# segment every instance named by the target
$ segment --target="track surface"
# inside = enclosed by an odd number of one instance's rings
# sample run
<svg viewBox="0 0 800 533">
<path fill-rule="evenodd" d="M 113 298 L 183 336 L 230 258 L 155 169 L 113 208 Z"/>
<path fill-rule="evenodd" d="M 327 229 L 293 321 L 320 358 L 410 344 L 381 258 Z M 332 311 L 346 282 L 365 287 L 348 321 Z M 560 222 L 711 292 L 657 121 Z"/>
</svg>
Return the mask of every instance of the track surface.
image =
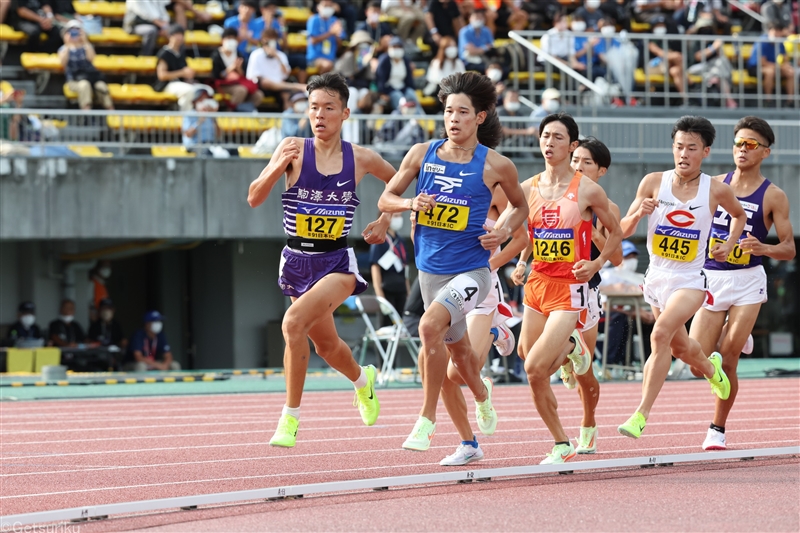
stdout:
<svg viewBox="0 0 800 533">
<path fill-rule="evenodd" d="M 423 392 L 416 390 L 378 391 L 382 409 L 377 426 L 364 427 L 352 402 L 352 392 L 318 392 L 305 394 L 297 447 L 290 450 L 268 447 L 284 398 L 282 394 L 265 394 L 21 402 L 0 404 L 1 509 L 3 515 L 99 504 L 319 482 L 439 472 L 438 460 L 452 452 L 460 440 L 441 405 L 436 435 L 430 451 L 418 454 L 400 449 L 417 416 Z M 545 477 L 395 490 L 383 493 L 313 497 L 304 500 L 231 506 L 188 512 L 167 512 L 80 525 L 82 531 L 123 530 L 151 527 L 166 531 L 339 530 L 659 530 L 800 531 L 800 459 L 779 459 Z M 713 398 L 705 381 L 668 382 L 660 395 L 642 439 L 634 440 L 617 435 L 616 428 L 638 405 L 640 383 L 603 384 L 598 412 L 599 448 L 596 459 L 698 452 L 713 413 Z M 800 445 L 800 379 L 744 380 L 727 428 L 729 450 Z M 552 447 L 552 439 L 534 409 L 527 386 L 495 387 L 494 404 L 501 419 L 495 436 L 479 438 L 486 458 L 466 469 L 537 464 Z M 582 411 L 576 392 L 555 386 L 561 419 L 570 435 L 577 435 Z M 476 517 L 462 527 L 465 515 Z M 576 460 L 592 460 L 594 456 L 579 456 Z"/>
</svg>

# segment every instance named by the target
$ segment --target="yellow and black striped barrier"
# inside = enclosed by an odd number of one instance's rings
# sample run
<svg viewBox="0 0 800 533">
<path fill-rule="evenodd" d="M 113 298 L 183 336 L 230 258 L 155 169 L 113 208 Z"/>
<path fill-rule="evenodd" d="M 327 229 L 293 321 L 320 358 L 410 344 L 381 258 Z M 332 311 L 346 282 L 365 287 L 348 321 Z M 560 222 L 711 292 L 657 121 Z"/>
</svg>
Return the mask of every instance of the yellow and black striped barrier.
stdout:
<svg viewBox="0 0 800 533">
<path fill-rule="evenodd" d="M 199 374 L 195 375 L 168 376 L 150 377 L 130 377 L 91 379 L 81 379 L 50 381 L 22 381 L 0 382 L 0 387 L 19 387 L 34 386 L 38 387 L 49 386 L 71 386 L 94 385 L 140 384 L 171 383 L 206 382 L 229 380 L 229 376 L 218 374 Z"/>
</svg>

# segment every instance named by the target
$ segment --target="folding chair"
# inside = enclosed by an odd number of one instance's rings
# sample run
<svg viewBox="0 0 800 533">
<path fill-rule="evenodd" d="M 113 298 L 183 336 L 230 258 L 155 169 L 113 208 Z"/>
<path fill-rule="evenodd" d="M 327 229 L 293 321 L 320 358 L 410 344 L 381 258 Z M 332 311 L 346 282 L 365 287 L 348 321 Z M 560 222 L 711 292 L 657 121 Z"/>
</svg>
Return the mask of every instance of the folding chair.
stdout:
<svg viewBox="0 0 800 533">
<path fill-rule="evenodd" d="M 360 364 L 362 364 L 365 356 L 367 345 L 371 342 L 375 347 L 382 360 L 382 365 L 378 381 L 382 385 L 386 385 L 394 373 L 393 368 L 397 350 L 401 343 L 407 348 L 415 365 L 415 380 L 418 363 L 418 354 L 420 347 L 419 337 L 412 337 L 402 320 L 402 318 L 395 308 L 385 298 L 369 295 L 361 295 L 355 297 L 356 306 L 362 317 L 367 327 L 362 339 L 361 348 Z M 389 317 L 393 325 L 376 330 L 372 320 L 375 315 Z"/>
</svg>

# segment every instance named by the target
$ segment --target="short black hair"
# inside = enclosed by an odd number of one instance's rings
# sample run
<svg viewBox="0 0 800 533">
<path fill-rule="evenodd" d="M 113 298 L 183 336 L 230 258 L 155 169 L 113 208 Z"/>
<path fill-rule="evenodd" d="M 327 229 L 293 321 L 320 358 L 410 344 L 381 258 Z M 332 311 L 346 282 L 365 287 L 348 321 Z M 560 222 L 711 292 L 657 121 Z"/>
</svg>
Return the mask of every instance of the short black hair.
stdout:
<svg viewBox="0 0 800 533">
<path fill-rule="evenodd" d="M 261 38 L 262 41 L 270 39 L 276 39 L 280 36 L 279 35 L 276 29 L 272 27 L 267 27 L 269 28 L 264 29 L 262 33 Z"/>
<path fill-rule="evenodd" d="M 278 6 L 278 2 L 275 0 L 261 0 L 259 4 L 260 8 L 263 9 L 269 7 Z"/>
<path fill-rule="evenodd" d="M 567 128 L 570 144 L 579 140 L 579 128 L 572 116 L 565 112 L 561 112 L 547 115 L 541 122 L 539 126 L 539 132 L 543 132 L 546 125 L 552 122 L 560 122 Z"/>
<path fill-rule="evenodd" d="M 773 131 L 767 121 L 759 117 L 753 116 L 746 116 L 738 121 L 734 128 L 734 137 L 741 129 L 749 129 L 754 131 L 763 137 L 767 142 L 768 147 L 773 145 L 775 141 L 775 136 Z"/>
<path fill-rule="evenodd" d="M 376 9 L 381 10 L 381 1 L 379 0 L 371 0 L 367 5 L 367 9 L 371 8 L 375 8 Z"/>
<path fill-rule="evenodd" d="M 705 147 L 711 147 L 714 141 L 716 134 L 715 128 L 709 120 L 704 117 L 687 115 L 680 118 L 674 125 L 671 135 L 673 142 L 677 132 L 694 133 L 699 135 L 702 139 Z"/>
<path fill-rule="evenodd" d="M 330 95 L 338 94 L 344 108 L 347 108 L 349 97 L 349 89 L 345 78 L 340 73 L 332 72 L 328 72 L 315 77 L 307 84 L 307 92 L 309 96 L 316 90 L 323 90 Z"/>
<path fill-rule="evenodd" d="M 609 168 L 611 164 L 611 155 L 609 150 L 606 145 L 593 136 L 590 136 L 579 140 L 578 148 L 582 147 L 589 151 L 593 160 L 599 168 Z"/>
<path fill-rule="evenodd" d="M 486 76 L 477 72 L 469 71 L 467 72 L 453 74 L 443 79 L 440 83 L 439 99 L 443 106 L 446 106 L 448 97 L 455 94 L 464 94 L 468 96 L 476 114 L 485 111 L 486 117 L 483 123 L 478 126 L 477 136 L 480 143 L 490 148 L 495 148 L 502 138 L 502 126 L 496 113 L 497 93 L 494 83 Z M 447 136 L 445 131 L 443 136 Z"/>
<path fill-rule="evenodd" d="M 221 38 L 224 39 L 230 37 L 234 37 L 238 39 L 238 30 L 234 28 L 230 27 L 224 29 Z"/>
</svg>

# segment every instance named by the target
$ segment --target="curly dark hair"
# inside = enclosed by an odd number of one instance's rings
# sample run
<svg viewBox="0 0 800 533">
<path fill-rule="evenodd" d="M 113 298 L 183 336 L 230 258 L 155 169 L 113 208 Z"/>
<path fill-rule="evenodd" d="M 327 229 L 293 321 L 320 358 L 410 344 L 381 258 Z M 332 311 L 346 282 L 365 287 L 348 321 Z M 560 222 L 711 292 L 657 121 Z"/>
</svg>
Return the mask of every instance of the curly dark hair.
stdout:
<svg viewBox="0 0 800 533">
<path fill-rule="evenodd" d="M 480 143 L 490 148 L 495 148 L 500 142 L 502 138 L 502 127 L 496 112 L 497 95 L 494 83 L 485 75 L 472 71 L 453 74 L 443 79 L 440 83 L 439 100 L 445 107 L 448 96 L 456 94 L 464 94 L 468 96 L 477 114 L 486 111 L 486 117 L 483 123 L 478 126 L 477 136 Z M 443 128 L 442 137 L 446 137 L 446 132 Z"/>
</svg>

